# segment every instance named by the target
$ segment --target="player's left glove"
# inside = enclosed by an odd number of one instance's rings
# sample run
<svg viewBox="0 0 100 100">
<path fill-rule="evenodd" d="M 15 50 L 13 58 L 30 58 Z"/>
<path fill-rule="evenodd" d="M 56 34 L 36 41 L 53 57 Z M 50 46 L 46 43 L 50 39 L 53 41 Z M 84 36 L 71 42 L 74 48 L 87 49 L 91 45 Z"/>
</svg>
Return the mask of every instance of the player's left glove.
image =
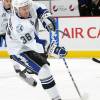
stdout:
<svg viewBox="0 0 100 100">
<path fill-rule="evenodd" d="M 49 30 L 53 31 L 57 30 L 56 29 L 55 19 L 52 17 L 48 17 L 44 19 L 43 18 L 42 23 L 45 29 L 46 27 L 47 31 L 51 31 Z"/>
</svg>

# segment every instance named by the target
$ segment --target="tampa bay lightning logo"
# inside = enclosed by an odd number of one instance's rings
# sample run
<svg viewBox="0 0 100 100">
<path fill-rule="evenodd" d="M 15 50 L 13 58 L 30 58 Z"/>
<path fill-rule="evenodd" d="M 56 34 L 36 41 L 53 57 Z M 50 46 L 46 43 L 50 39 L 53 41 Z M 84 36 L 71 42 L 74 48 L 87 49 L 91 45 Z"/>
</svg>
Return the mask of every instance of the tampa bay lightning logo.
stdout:
<svg viewBox="0 0 100 100">
<path fill-rule="evenodd" d="M 24 28 L 23 25 L 19 24 L 16 28 L 16 30 L 18 33 L 22 32 Z"/>
</svg>

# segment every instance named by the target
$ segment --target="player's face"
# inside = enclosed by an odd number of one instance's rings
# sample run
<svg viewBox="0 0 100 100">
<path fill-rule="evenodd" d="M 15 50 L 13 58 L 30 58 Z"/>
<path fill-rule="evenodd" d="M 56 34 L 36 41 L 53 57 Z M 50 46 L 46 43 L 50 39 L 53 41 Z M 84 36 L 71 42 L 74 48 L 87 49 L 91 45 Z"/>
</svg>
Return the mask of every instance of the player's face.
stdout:
<svg viewBox="0 0 100 100">
<path fill-rule="evenodd" d="M 7 9 L 11 8 L 11 0 L 3 0 L 4 7 Z"/>
<path fill-rule="evenodd" d="M 29 14 L 30 10 L 29 12 L 30 7 L 28 6 L 23 6 L 25 7 L 20 7 L 19 10 L 19 15 L 24 18 L 28 18 L 29 16 Z"/>
</svg>

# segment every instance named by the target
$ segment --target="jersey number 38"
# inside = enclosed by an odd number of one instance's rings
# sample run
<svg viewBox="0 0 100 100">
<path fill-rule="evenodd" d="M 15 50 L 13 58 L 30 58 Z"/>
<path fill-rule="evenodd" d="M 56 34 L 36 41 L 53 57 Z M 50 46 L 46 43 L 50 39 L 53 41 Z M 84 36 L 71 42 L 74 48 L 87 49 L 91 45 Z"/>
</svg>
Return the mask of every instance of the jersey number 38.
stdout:
<svg viewBox="0 0 100 100">
<path fill-rule="evenodd" d="M 27 42 L 32 40 L 32 38 L 29 33 L 24 34 L 26 35 L 20 37 L 20 38 L 23 42 L 23 44 L 26 44 Z"/>
</svg>

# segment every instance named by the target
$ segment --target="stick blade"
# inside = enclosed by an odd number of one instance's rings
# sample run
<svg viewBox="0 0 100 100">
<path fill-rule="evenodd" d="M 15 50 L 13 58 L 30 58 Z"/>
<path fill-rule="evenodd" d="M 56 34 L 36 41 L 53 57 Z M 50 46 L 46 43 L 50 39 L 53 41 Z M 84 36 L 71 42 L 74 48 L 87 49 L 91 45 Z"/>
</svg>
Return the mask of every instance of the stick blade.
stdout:
<svg viewBox="0 0 100 100">
<path fill-rule="evenodd" d="M 88 93 L 84 93 L 81 99 L 82 100 L 88 100 L 89 96 L 88 97 Z"/>
<path fill-rule="evenodd" d="M 100 60 L 96 58 L 92 58 L 93 61 L 99 63 L 100 63 Z"/>
</svg>

